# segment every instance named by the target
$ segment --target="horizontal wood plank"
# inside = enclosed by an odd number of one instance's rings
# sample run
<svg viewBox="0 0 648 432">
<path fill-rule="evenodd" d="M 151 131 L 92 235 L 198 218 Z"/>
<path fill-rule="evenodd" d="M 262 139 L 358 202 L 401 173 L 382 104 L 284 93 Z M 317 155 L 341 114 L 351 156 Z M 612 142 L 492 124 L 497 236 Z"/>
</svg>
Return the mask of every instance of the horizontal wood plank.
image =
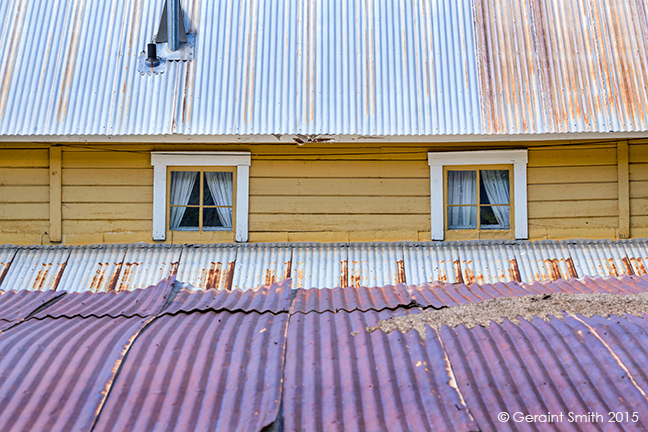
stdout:
<svg viewBox="0 0 648 432">
<path fill-rule="evenodd" d="M 418 179 L 401 178 L 381 179 L 366 179 L 362 178 L 344 179 L 332 178 L 328 179 L 314 178 L 250 178 L 250 192 L 251 196 L 260 195 L 276 196 L 280 195 L 289 196 L 315 196 L 324 195 L 355 196 L 359 195 L 370 196 L 430 196 L 430 180 L 422 178 Z"/>
<path fill-rule="evenodd" d="M 429 229 L 430 223 L 430 215 L 315 215 L 293 214 L 289 215 L 283 214 L 250 214 L 249 221 L 250 231 L 282 231 L 291 232 L 314 231 L 369 231 L 392 230 L 396 231 L 409 230 L 416 231 Z"/>
<path fill-rule="evenodd" d="M 605 148 L 590 148 L 586 149 L 566 148 L 538 149 L 530 149 L 528 155 L 528 167 L 585 166 L 610 165 L 616 164 L 616 146 Z"/>
<path fill-rule="evenodd" d="M 588 201 L 563 201 L 541 202 L 528 202 L 528 215 L 529 219 L 554 218 L 591 217 L 618 216 L 618 200 L 592 200 Z"/>
<path fill-rule="evenodd" d="M 49 203 L 49 186 L 0 186 L 0 205 L 7 203 Z"/>
<path fill-rule="evenodd" d="M 116 219 L 133 220 L 152 220 L 152 205 L 149 203 L 121 203 L 117 204 L 101 203 L 66 203 L 62 205 L 63 218 L 67 220 L 112 220 Z"/>
<path fill-rule="evenodd" d="M 4 204 L 0 205 L 0 220 L 49 220 L 49 203 L 13 203 L 9 204 Z"/>
<path fill-rule="evenodd" d="M 648 164 L 629 164 L 629 177 L 630 181 L 648 181 Z"/>
<path fill-rule="evenodd" d="M 391 214 L 398 216 L 402 214 L 430 214 L 430 200 L 426 197 L 384 197 L 362 196 L 340 196 L 336 197 L 322 196 L 313 197 L 307 196 L 300 197 L 268 196 L 251 196 L 250 201 L 250 213 L 305 214 Z"/>
<path fill-rule="evenodd" d="M 62 199 L 64 203 L 152 203 L 153 197 L 153 186 L 65 186 L 62 192 Z"/>
<path fill-rule="evenodd" d="M 252 162 L 250 169 L 250 178 L 259 177 L 324 178 L 429 178 L 429 167 L 426 161 L 407 162 L 403 161 L 296 161 L 274 160 L 259 160 Z"/>
<path fill-rule="evenodd" d="M 48 231 L 49 227 L 49 213 L 46 213 L 47 219 L 26 219 L 24 218 L 16 220 L 0 220 L 0 233 L 19 233 L 42 234 Z"/>
<path fill-rule="evenodd" d="M 528 220 L 529 228 L 599 228 L 616 228 L 618 225 L 618 217 L 575 217 L 571 218 L 554 218 L 532 219 Z"/>
<path fill-rule="evenodd" d="M 62 173 L 62 178 L 63 186 L 104 186 L 108 185 L 123 186 L 151 186 L 153 182 L 153 169 L 69 169 L 63 168 Z"/>
<path fill-rule="evenodd" d="M 152 222 L 149 220 L 68 220 L 64 219 L 62 223 L 63 231 L 63 235 L 70 234 L 99 233 L 116 233 L 139 232 L 152 232 Z"/>
<path fill-rule="evenodd" d="M 23 149 L 19 150 L 9 149 L 2 149 L 0 152 L 0 168 L 10 167 L 15 168 L 27 168 L 32 167 L 49 168 L 49 149 Z"/>
<path fill-rule="evenodd" d="M 49 168 L 0 168 L 0 186 L 10 185 L 8 186 L 17 185 L 45 185 L 49 186 Z"/>
<path fill-rule="evenodd" d="M 558 167 L 536 168 L 529 168 L 527 174 L 527 181 L 529 185 L 536 184 L 558 184 L 581 183 L 612 183 L 617 181 L 617 166 L 585 166 L 583 167 Z"/>
<path fill-rule="evenodd" d="M 528 202 L 537 201 L 562 201 L 566 200 L 575 201 L 605 199 L 618 199 L 618 188 L 616 183 L 576 183 L 572 184 L 533 184 L 528 186 Z"/>
<path fill-rule="evenodd" d="M 77 169 L 92 168 L 102 168 L 100 169 L 113 168 L 123 169 L 130 168 L 141 168 L 146 169 L 151 168 L 151 157 L 150 152 L 146 151 L 139 152 L 127 150 L 126 151 L 96 150 L 85 150 L 65 149 L 62 153 L 63 163 L 63 168 Z"/>
</svg>

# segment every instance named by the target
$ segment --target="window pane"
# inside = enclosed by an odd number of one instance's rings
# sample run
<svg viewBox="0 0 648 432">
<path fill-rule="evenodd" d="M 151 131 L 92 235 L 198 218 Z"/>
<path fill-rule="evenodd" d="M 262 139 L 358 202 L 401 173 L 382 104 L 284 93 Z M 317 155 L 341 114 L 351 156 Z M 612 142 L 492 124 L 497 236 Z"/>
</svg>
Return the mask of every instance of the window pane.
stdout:
<svg viewBox="0 0 648 432">
<path fill-rule="evenodd" d="M 232 206 L 233 196 L 233 172 L 204 172 L 204 198 L 203 205 Z"/>
<path fill-rule="evenodd" d="M 448 197 L 448 204 L 476 204 L 477 195 L 476 186 L 476 171 L 448 171 L 448 181 L 447 185 Z"/>
<path fill-rule="evenodd" d="M 179 171 L 177 172 L 171 172 L 171 182 L 170 205 L 199 205 L 200 186 L 198 180 L 198 172 Z"/>
<path fill-rule="evenodd" d="M 477 229 L 477 206 L 466 206 L 464 207 L 448 207 L 448 229 L 454 230 L 455 229 Z"/>
<path fill-rule="evenodd" d="M 482 229 L 489 229 L 506 230 L 510 229 L 510 210 L 509 206 L 482 206 L 480 212 L 480 225 Z"/>
<path fill-rule="evenodd" d="M 203 230 L 218 229 L 231 229 L 232 212 L 232 208 L 203 208 Z M 222 221 L 229 221 L 227 224 Z"/>
<path fill-rule="evenodd" d="M 509 170 L 480 170 L 480 198 L 481 204 L 509 204 Z"/>
<path fill-rule="evenodd" d="M 191 231 L 199 229 L 199 208 L 195 207 L 171 207 L 170 217 L 171 221 L 170 226 L 170 230 L 189 230 Z"/>
</svg>

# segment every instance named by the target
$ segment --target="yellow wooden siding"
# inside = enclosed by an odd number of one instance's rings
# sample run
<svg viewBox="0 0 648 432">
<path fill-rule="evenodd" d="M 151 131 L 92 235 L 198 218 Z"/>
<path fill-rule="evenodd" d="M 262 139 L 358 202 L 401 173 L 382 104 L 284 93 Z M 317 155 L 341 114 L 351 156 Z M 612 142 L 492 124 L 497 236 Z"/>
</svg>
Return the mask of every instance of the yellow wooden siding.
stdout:
<svg viewBox="0 0 648 432">
<path fill-rule="evenodd" d="M 64 244 L 85 243 L 151 241 L 153 172 L 150 162 L 150 150 L 224 151 L 251 150 L 249 229 L 249 241 L 424 241 L 430 238 L 430 207 L 428 150 L 457 150 L 457 146 L 442 146 L 407 144 L 384 147 L 358 144 L 334 145 L 321 144 L 300 146 L 282 144 L 238 146 L 216 145 L 94 145 L 90 148 L 64 147 L 62 158 L 62 225 Z M 611 142 L 606 144 L 551 146 L 539 142 L 529 149 L 528 182 L 529 239 L 614 238 L 618 236 L 618 196 L 616 146 Z M 49 163 L 47 146 L 40 149 L 12 150 L 0 149 L 0 239 L 4 243 L 47 243 L 49 208 Z M 631 237 L 648 236 L 648 141 L 629 141 Z M 223 233 L 209 233 L 195 240 L 199 242 L 228 241 Z M 486 144 L 464 144 L 461 149 L 480 149 Z M 171 236 L 166 242 L 186 242 L 184 238 Z M 498 149 L 506 144 L 492 144 Z"/>
<path fill-rule="evenodd" d="M 616 147 L 613 143 L 605 146 L 592 146 L 535 148 L 529 149 L 528 177 L 528 214 L 530 239 L 559 239 L 585 237 L 590 238 L 615 238 L 618 230 L 618 200 Z"/>
<path fill-rule="evenodd" d="M 49 229 L 49 150 L 46 148 L 34 150 L 30 149 L 20 150 L 0 149 L 0 243 L 19 243 L 24 244 L 41 243 L 43 237 Z"/>
</svg>

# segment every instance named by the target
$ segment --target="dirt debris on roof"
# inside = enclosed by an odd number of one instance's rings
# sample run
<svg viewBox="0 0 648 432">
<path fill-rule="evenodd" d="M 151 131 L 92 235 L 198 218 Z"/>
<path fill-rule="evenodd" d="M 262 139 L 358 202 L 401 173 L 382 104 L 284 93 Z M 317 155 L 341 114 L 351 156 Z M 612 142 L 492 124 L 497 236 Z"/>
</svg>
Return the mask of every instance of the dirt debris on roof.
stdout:
<svg viewBox="0 0 648 432">
<path fill-rule="evenodd" d="M 610 315 L 623 316 L 629 314 L 642 317 L 642 313 L 648 313 L 648 293 L 627 295 L 617 294 L 576 294 L 554 293 L 549 294 L 518 297 L 498 298 L 485 301 L 438 309 L 428 309 L 420 313 L 414 313 L 382 320 L 375 326 L 366 328 L 370 332 L 381 330 L 387 333 L 398 330 L 403 334 L 415 329 L 424 340 L 427 325 L 439 331 L 443 325 L 454 328 L 460 325 L 472 328 L 478 325 L 488 328 L 493 321 L 501 324 L 506 318 L 516 324 L 520 324 L 520 318 L 530 321 L 536 317 L 549 321 L 552 316 L 562 319 L 564 314 L 573 315 L 580 314 L 589 318 L 596 315 L 606 318 Z"/>
</svg>

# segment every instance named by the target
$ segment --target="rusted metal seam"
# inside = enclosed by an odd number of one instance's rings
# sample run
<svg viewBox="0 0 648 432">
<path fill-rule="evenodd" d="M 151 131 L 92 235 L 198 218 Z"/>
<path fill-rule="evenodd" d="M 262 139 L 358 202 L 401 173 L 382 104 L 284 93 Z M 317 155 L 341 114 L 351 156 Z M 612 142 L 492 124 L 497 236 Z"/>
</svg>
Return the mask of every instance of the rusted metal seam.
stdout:
<svg viewBox="0 0 648 432">
<path fill-rule="evenodd" d="M 444 306 L 440 308 L 437 308 L 433 306 L 424 306 L 420 304 L 413 299 L 409 304 L 400 304 L 396 306 L 391 307 L 377 308 L 369 308 L 363 309 L 358 307 L 358 308 L 349 309 L 341 308 L 334 310 L 326 309 L 328 310 L 318 311 L 314 310 L 310 311 L 300 311 L 290 312 L 291 316 L 292 315 L 300 314 L 305 315 L 312 313 L 316 313 L 321 315 L 325 313 L 332 313 L 345 312 L 349 313 L 358 311 L 359 312 L 365 312 L 372 311 L 376 312 L 389 311 L 396 311 L 400 309 L 409 310 L 417 308 L 423 309 L 428 308 L 441 309 L 446 308 L 449 306 Z"/>
<path fill-rule="evenodd" d="M 265 314 L 267 313 L 275 316 L 279 316 L 283 314 L 287 314 L 292 315 L 289 310 L 284 310 L 276 312 L 269 310 L 262 311 L 256 310 L 245 310 L 238 308 L 234 309 L 220 308 L 210 308 L 202 309 L 196 308 L 188 311 L 184 310 L 179 310 L 175 312 L 162 312 L 157 315 L 158 318 L 164 316 L 168 315 L 173 316 L 177 316 L 181 314 L 188 315 L 194 313 L 225 313 L 225 312 L 233 314 L 236 313 L 240 313 L 248 315 L 256 313 L 257 314 Z"/>
<path fill-rule="evenodd" d="M 35 315 L 48 308 L 56 303 L 62 299 L 67 295 L 67 292 L 62 291 L 57 293 L 61 294 L 51 299 L 37 308 L 33 311 L 31 312 L 22 320 L 20 321 L 25 321 L 31 319 Z"/>
<path fill-rule="evenodd" d="M 154 316 L 149 318 L 149 321 L 135 334 L 131 336 L 122 358 L 118 362 L 117 369 L 114 375 L 110 381 L 106 383 L 105 394 L 98 408 L 95 413 L 95 417 L 91 426 L 88 432 L 93 432 L 100 416 L 111 393 L 114 384 L 119 376 L 123 366 L 126 361 L 132 347 L 143 332 L 159 317 Z"/>
<path fill-rule="evenodd" d="M 1 286 L 3 281 L 17 254 L 19 250 L 20 249 L 16 249 L 11 259 L 3 271 L 0 275 L 0 286 Z"/>
</svg>

